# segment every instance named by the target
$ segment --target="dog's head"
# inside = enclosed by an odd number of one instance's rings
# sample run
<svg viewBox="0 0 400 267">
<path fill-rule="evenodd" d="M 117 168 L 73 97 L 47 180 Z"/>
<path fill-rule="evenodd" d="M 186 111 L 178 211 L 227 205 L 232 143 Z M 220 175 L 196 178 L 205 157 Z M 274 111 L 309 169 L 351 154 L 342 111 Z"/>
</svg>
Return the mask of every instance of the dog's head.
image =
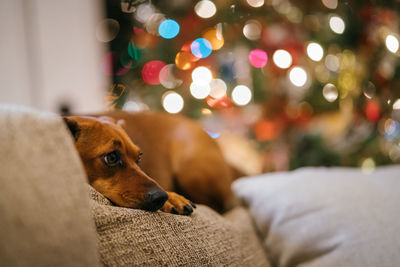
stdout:
<svg viewBox="0 0 400 267">
<path fill-rule="evenodd" d="M 109 117 L 86 117 L 72 116 L 63 118 L 75 140 L 75 145 L 79 153 L 88 177 L 88 181 L 94 188 L 116 204 L 120 206 L 155 211 L 162 207 L 168 197 L 167 193 L 152 179 L 141 170 L 139 166 L 141 155 L 141 151 L 132 141 L 121 126 L 124 121 L 116 121 Z"/>
</svg>

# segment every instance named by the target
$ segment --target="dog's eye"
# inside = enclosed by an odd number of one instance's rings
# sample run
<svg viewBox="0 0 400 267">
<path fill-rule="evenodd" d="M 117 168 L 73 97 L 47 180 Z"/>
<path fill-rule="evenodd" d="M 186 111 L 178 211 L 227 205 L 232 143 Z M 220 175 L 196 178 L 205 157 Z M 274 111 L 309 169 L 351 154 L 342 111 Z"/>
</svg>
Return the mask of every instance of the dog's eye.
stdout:
<svg viewBox="0 0 400 267">
<path fill-rule="evenodd" d="M 105 165 L 107 165 L 109 167 L 114 167 L 120 164 L 121 164 L 121 157 L 119 152 L 118 151 L 114 151 L 109 153 L 108 153 L 102 156 L 102 159 Z"/>
<path fill-rule="evenodd" d="M 136 161 L 136 162 L 138 165 L 141 161 L 142 156 L 143 154 L 144 153 L 140 152 Z"/>
</svg>

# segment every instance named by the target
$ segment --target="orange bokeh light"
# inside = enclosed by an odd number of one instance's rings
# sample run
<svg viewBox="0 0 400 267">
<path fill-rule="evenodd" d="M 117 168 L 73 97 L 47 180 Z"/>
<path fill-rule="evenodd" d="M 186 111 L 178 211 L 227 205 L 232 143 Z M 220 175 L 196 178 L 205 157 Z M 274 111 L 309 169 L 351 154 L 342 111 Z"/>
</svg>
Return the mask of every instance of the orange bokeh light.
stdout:
<svg viewBox="0 0 400 267">
<path fill-rule="evenodd" d="M 203 33 L 202 37 L 210 42 L 212 47 L 212 50 L 217 50 L 221 48 L 224 44 L 224 39 L 222 35 L 218 30 L 214 28 L 210 28 Z"/>
<path fill-rule="evenodd" d="M 185 51 L 181 51 L 179 52 L 178 52 L 175 58 L 175 63 L 177 67 L 178 68 L 182 70 L 188 70 L 194 67 L 194 62 L 198 59 L 189 52 Z"/>
</svg>

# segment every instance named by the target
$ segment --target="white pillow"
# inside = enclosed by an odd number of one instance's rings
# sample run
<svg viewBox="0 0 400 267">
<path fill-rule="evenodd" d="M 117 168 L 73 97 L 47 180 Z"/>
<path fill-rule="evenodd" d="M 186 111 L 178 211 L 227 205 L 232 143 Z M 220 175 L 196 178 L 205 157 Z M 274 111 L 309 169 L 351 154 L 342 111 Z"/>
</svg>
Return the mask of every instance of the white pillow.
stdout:
<svg viewBox="0 0 400 267">
<path fill-rule="evenodd" d="M 363 174 L 359 169 L 343 168 L 305 168 L 294 171 L 268 174 L 240 179 L 234 182 L 233 187 L 235 194 L 247 204 L 261 233 L 265 247 L 272 263 L 276 266 L 348 266 L 354 267 L 400 266 L 400 165 L 377 168 L 372 174 Z"/>
</svg>

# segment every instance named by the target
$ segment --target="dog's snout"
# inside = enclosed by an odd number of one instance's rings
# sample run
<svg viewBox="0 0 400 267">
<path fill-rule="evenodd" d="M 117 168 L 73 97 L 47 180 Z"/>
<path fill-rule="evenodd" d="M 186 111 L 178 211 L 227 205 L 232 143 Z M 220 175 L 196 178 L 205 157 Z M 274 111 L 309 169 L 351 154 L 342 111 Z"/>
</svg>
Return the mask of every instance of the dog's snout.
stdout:
<svg viewBox="0 0 400 267">
<path fill-rule="evenodd" d="M 158 189 L 150 191 L 146 194 L 146 199 L 148 204 L 146 209 L 150 211 L 155 211 L 161 208 L 168 199 L 168 195 L 165 191 Z"/>
</svg>

